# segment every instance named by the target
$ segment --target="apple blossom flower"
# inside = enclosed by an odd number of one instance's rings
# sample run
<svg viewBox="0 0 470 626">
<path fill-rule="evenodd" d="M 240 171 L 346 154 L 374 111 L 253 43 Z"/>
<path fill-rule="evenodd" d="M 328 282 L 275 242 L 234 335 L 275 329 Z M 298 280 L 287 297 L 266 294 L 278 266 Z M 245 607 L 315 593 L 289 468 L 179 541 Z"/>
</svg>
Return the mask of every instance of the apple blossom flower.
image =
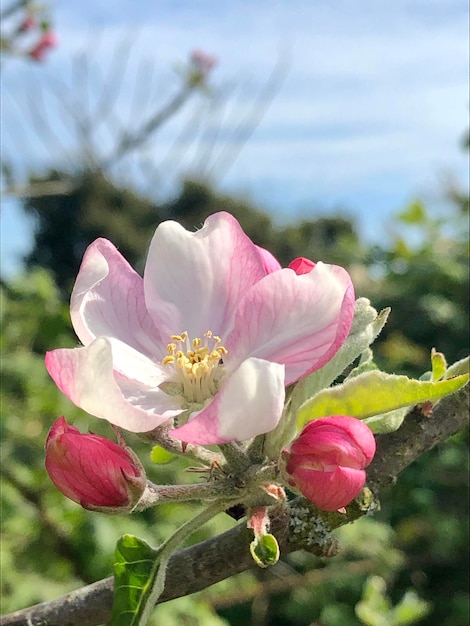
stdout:
<svg viewBox="0 0 470 626">
<path fill-rule="evenodd" d="M 37 61 L 42 61 L 50 48 L 57 45 L 57 38 L 55 34 L 51 31 L 46 31 L 42 33 L 41 37 L 37 43 L 31 48 L 27 54 L 31 58 Z"/>
<path fill-rule="evenodd" d="M 64 417 L 60 417 L 52 426 L 46 442 L 46 469 L 52 481 L 59 490 L 70 499 L 87 509 L 100 510 L 107 512 L 120 512 L 134 508 L 144 491 L 147 482 L 144 470 L 137 458 L 130 449 L 121 446 L 108 439 L 91 433 L 83 434 L 75 427 L 68 425 Z"/>
<path fill-rule="evenodd" d="M 366 476 L 364 469 L 372 461 L 376 447 L 374 436 L 368 426 L 356 418 L 345 416 L 330 416 L 309 422 L 289 447 L 282 452 L 282 457 L 288 482 L 320 509 L 331 511 L 342 508 L 357 496 L 365 484 Z"/>
<path fill-rule="evenodd" d="M 190 56 L 190 69 L 189 80 L 192 85 L 204 85 L 207 81 L 211 72 L 217 63 L 217 59 L 215 56 L 211 55 L 200 49 L 194 49 Z"/>
<path fill-rule="evenodd" d="M 71 297 L 71 316 L 75 331 L 84 347 L 55 350 L 46 354 L 47 369 L 59 388 L 78 406 L 94 415 L 132 432 L 146 432 L 175 417 L 175 427 L 170 433 L 175 439 L 194 444 L 212 444 L 247 440 L 273 429 L 279 421 L 283 410 L 286 386 L 324 365 L 339 349 L 348 335 L 354 312 L 354 290 L 348 273 L 341 267 L 317 263 L 310 273 L 299 275 L 291 269 L 266 268 L 265 256 L 243 231 L 235 218 L 226 212 L 209 216 L 200 230 L 190 233 L 174 221 L 165 221 L 158 226 L 151 243 L 143 279 L 137 274 L 109 241 L 98 238 L 86 251 Z"/>
<path fill-rule="evenodd" d="M 37 23 L 36 19 L 33 14 L 32 16 L 31 14 L 25 16 L 22 21 L 18 26 L 15 34 L 20 34 L 25 33 L 31 30 L 36 27 Z"/>
</svg>

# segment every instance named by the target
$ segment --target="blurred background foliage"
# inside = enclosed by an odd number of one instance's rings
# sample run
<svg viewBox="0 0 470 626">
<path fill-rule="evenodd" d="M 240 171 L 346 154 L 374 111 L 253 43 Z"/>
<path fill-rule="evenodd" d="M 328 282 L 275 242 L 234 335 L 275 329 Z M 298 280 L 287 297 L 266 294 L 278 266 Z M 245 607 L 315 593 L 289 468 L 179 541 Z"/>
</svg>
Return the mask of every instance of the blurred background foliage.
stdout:
<svg viewBox="0 0 470 626">
<path fill-rule="evenodd" d="M 131 190 L 115 187 L 103 174 L 88 174 L 70 194 L 26 199 L 23 209 L 36 216 L 35 245 L 25 261 L 25 273 L 2 283 L 2 403 L 3 613 L 42 601 L 111 574 L 115 540 L 126 531 L 157 544 L 195 511 L 193 506 L 168 505 L 127 517 L 111 517 L 83 510 L 60 494 L 51 484 L 43 467 L 43 447 L 49 426 L 62 413 L 77 427 L 113 437 L 110 427 L 75 408 L 50 381 L 43 365 L 44 351 L 57 347 L 74 346 L 77 342 L 69 322 L 68 295 L 85 248 L 97 235 L 112 239 L 133 264 L 142 269 L 147 247 L 156 225 L 163 219 L 176 219 L 189 228 L 201 225 L 207 215 L 219 210 L 230 210 L 253 240 L 271 250 L 285 265 L 298 255 L 346 266 L 354 278 L 357 294 L 369 297 L 377 308 L 392 305 L 391 319 L 375 349 L 380 365 L 390 371 L 420 375 L 428 368 L 430 348 L 444 351 L 450 363 L 464 356 L 468 345 L 467 306 L 467 248 L 465 232 L 468 204 L 449 195 L 445 218 L 435 217 L 421 202 L 413 202 L 395 217 L 388 247 L 371 246 L 362 241 L 353 221 L 343 215 L 320 216 L 281 227 L 268 214 L 239 199 L 221 195 L 202 182 L 185 181 L 177 198 L 158 206 Z M 382 510 L 374 519 L 364 519 L 338 532 L 344 551 L 327 562 L 302 551 L 288 556 L 272 570 L 248 572 L 188 598 L 182 598 L 160 607 L 156 617 L 170 625 L 216 625 L 343 626 L 421 623 L 426 625 L 463 626 L 469 622 L 468 563 L 467 436 L 463 433 L 425 455 L 401 476 L 395 488 L 383 495 Z M 194 481 L 181 460 L 158 466 L 151 463 L 149 446 L 131 434 L 126 439 L 139 453 L 155 483 Z M 221 516 L 191 539 L 197 542 L 234 524 L 229 516 Z M 52 171 L 47 179 L 61 177 Z"/>
<path fill-rule="evenodd" d="M 3 181 L 34 225 L 34 243 L 23 264 L 23 272 L 1 282 L 2 472 L 2 613 L 50 599 L 111 574 L 115 541 L 124 533 L 136 534 L 155 546 L 196 511 L 193 505 L 166 505 L 134 515 L 109 517 L 81 509 L 55 489 L 44 470 L 44 443 L 50 426 L 62 414 L 76 427 L 114 438 L 111 428 L 74 407 L 56 388 L 44 368 L 44 353 L 50 349 L 78 345 L 69 320 L 68 299 L 85 249 L 97 236 L 109 238 L 136 269 L 142 272 L 149 242 L 157 224 L 172 218 L 191 230 L 200 227 L 207 216 L 221 210 L 232 212 L 255 243 L 267 248 L 285 265 L 298 256 L 344 265 L 352 275 L 357 295 L 369 297 L 376 308 L 393 307 L 389 322 L 374 347 L 375 360 L 385 371 L 420 376 L 428 369 L 430 350 L 434 347 L 452 363 L 468 354 L 468 195 L 457 188 L 447 189 L 437 208 L 414 199 L 397 213 L 381 246 L 367 243 L 348 212 L 324 214 L 317 206 L 295 222 L 279 225 L 269 211 L 253 206 L 249 200 L 221 194 L 206 176 L 185 178 L 173 198 L 162 201 L 104 165 L 102 155 L 87 152 L 96 131 L 79 106 L 72 113 L 72 129 L 83 143 L 72 155 L 77 170 L 72 172 L 60 161 L 46 173 L 31 173 L 26 185 L 18 185 L 9 163 L 3 163 Z M 382 511 L 372 519 L 365 518 L 337 532 L 343 551 L 327 561 L 302 551 L 289 555 L 269 570 L 254 569 L 190 597 L 179 599 L 158 607 L 153 624 L 192 626 L 399 626 L 418 622 L 426 626 L 467 626 L 469 621 L 467 433 L 461 433 L 422 457 L 400 476 L 398 483 L 382 497 Z M 123 146 L 139 147 L 196 92 L 206 88 L 206 74 L 194 81 L 194 64 L 169 103 L 154 111 L 133 134 L 124 129 L 116 139 L 116 151 L 107 162 L 123 157 Z M 137 451 L 154 483 L 172 483 L 199 480 L 181 459 L 160 466 L 150 462 L 150 446 L 134 435 L 126 434 L 127 442 Z M 239 149 L 227 142 L 220 152 L 212 151 L 206 169 L 227 168 Z M 234 519 L 222 515 L 192 536 L 191 541 L 200 541 L 234 525 Z M 242 124 L 241 144 L 249 137 L 266 102 L 258 101 Z M 104 75 L 101 96 L 113 93 L 120 76 Z M 45 143 L 53 134 L 55 118 L 42 126 Z M 265 94 L 268 101 L 277 87 L 270 86 Z"/>
</svg>

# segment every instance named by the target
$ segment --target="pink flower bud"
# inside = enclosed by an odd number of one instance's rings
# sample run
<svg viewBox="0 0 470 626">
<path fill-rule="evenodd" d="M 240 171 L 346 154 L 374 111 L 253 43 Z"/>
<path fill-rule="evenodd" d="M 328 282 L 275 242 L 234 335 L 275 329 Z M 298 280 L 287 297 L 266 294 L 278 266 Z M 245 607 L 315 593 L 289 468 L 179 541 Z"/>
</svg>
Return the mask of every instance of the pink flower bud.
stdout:
<svg viewBox="0 0 470 626">
<path fill-rule="evenodd" d="M 297 275 L 307 274 L 315 267 L 315 263 L 308 259 L 303 257 L 300 257 L 293 260 L 288 266 L 289 268 L 294 270 Z"/>
<path fill-rule="evenodd" d="M 91 433 L 83 434 L 76 428 L 68 425 L 64 417 L 60 417 L 51 428 L 46 443 L 46 469 L 53 483 L 63 494 L 86 509 L 98 510 L 110 513 L 133 509 L 145 489 L 147 481 L 144 470 L 136 456 L 129 448 L 123 447 L 105 438 Z"/>
<path fill-rule="evenodd" d="M 34 47 L 28 52 L 28 56 L 33 59 L 37 61 L 42 61 L 50 47 L 54 47 L 57 43 L 57 38 L 55 34 L 51 31 L 47 31 L 42 34 L 40 39 Z"/>
<path fill-rule="evenodd" d="M 288 482 L 320 509 L 330 511 L 342 508 L 354 499 L 364 486 L 366 475 L 364 468 L 370 464 L 375 453 L 376 446 L 374 437 L 367 425 L 355 418 L 344 416 L 331 416 L 315 420 L 307 424 L 300 434 L 282 454 Z"/>
</svg>

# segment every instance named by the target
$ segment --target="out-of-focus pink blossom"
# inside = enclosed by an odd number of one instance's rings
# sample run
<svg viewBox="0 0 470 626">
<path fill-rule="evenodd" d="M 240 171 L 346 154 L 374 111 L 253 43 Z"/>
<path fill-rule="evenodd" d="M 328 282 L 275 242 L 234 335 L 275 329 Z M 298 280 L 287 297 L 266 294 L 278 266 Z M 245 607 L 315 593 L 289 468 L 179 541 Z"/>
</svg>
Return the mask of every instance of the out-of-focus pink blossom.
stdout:
<svg viewBox="0 0 470 626">
<path fill-rule="evenodd" d="M 328 511 L 340 509 L 353 500 L 363 488 L 366 478 L 365 468 L 370 464 L 375 453 L 376 446 L 374 437 L 369 427 L 358 419 L 346 416 L 332 416 L 314 420 L 307 424 L 288 449 L 282 451 L 289 484 L 294 487 L 319 508 Z"/>
<path fill-rule="evenodd" d="M 214 67 L 217 65 L 217 58 L 199 49 L 195 49 L 190 56 L 190 67 L 188 79 L 190 86 L 202 86 L 206 84 Z"/>
<path fill-rule="evenodd" d="M 59 490 L 70 499 L 87 509 L 100 510 L 107 512 L 119 512 L 132 509 L 143 493 L 146 483 L 145 473 L 139 461 L 131 451 L 103 437 L 92 434 L 83 434 L 75 427 L 68 425 L 64 417 L 60 417 L 51 428 L 46 443 L 46 468 L 52 481 Z"/>
<path fill-rule="evenodd" d="M 211 71 L 217 64 L 218 61 L 216 57 L 207 53 L 199 49 L 197 49 L 192 51 L 190 59 L 195 69 L 196 69 L 205 75 L 208 75 Z"/>
<path fill-rule="evenodd" d="M 22 21 L 19 25 L 16 30 L 16 33 L 19 34 L 27 32 L 34 28 L 37 24 L 36 18 L 32 15 L 27 15 Z"/>
<path fill-rule="evenodd" d="M 49 49 L 57 45 L 58 41 L 56 35 L 51 31 L 45 31 L 41 36 L 40 40 L 31 48 L 27 54 L 31 58 L 37 61 L 43 61 Z"/>
<path fill-rule="evenodd" d="M 247 440 L 273 429 L 279 421 L 284 407 L 285 387 L 321 367 L 333 357 L 348 336 L 354 312 L 354 290 L 348 273 L 341 267 L 319 263 L 307 274 L 298 275 L 289 268 L 281 269 L 270 254 L 269 267 L 266 258 L 242 230 L 236 219 L 227 213 L 221 212 L 208 217 L 203 227 L 195 232 L 187 231 L 179 224 L 170 220 L 159 225 L 151 243 L 143 280 L 129 265 L 109 241 L 100 239 L 91 244 L 84 257 L 71 298 L 71 316 L 76 333 L 85 347 L 55 350 L 46 354 L 46 367 L 59 388 L 79 407 L 118 426 L 134 432 L 149 431 L 172 418 L 178 419 L 171 436 L 187 443 L 208 444 Z"/>
</svg>

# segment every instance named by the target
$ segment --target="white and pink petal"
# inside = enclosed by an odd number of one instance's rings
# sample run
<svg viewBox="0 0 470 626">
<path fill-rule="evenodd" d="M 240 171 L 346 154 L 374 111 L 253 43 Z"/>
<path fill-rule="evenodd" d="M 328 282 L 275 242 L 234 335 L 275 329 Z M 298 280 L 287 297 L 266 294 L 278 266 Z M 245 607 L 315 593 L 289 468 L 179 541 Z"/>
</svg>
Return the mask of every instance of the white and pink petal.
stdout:
<svg viewBox="0 0 470 626">
<path fill-rule="evenodd" d="M 180 413 L 181 409 L 177 398 L 167 395 L 157 387 L 164 380 L 164 374 L 155 366 L 152 374 L 148 363 L 138 364 L 138 357 L 134 359 L 134 378 L 130 378 L 113 371 L 113 349 L 110 341 L 105 338 L 98 338 L 87 347 L 71 349 L 59 349 L 46 353 L 46 366 L 49 373 L 61 391 L 77 406 L 93 415 L 132 432 L 147 432 Z"/>
<path fill-rule="evenodd" d="M 250 287 L 265 276 L 263 261 L 255 245 L 242 230 L 237 220 L 227 213 L 222 212 L 209 216 L 200 230 L 192 233 L 176 222 L 168 221 L 159 225 L 152 240 L 144 273 L 144 286 L 147 307 L 164 341 L 170 341 L 170 336 L 185 331 L 193 338 L 211 330 L 214 334 L 223 336 L 230 328 L 238 302 Z"/>
<path fill-rule="evenodd" d="M 342 267 L 319 263 L 308 273 L 297 275 L 292 269 L 284 269 L 270 274 L 253 286 L 239 304 L 232 333 L 225 341 L 228 352 L 226 364 L 229 369 L 237 367 L 240 362 L 251 356 L 286 364 L 286 385 L 294 382 L 303 376 L 323 366 L 339 349 L 348 335 L 354 314 L 354 289 L 349 275 Z"/>
<path fill-rule="evenodd" d="M 99 336 L 114 337 L 148 356 L 163 356 L 165 346 L 161 343 L 158 332 L 146 308 L 143 286 L 143 279 L 136 273 L 111 242 L 105 239 L 99 238 L 89 246 L 84 256 L 74 287 L 71 298 L 71 318 L 76 333 L 82 343 L 87 345 Z"/>
</svg>

